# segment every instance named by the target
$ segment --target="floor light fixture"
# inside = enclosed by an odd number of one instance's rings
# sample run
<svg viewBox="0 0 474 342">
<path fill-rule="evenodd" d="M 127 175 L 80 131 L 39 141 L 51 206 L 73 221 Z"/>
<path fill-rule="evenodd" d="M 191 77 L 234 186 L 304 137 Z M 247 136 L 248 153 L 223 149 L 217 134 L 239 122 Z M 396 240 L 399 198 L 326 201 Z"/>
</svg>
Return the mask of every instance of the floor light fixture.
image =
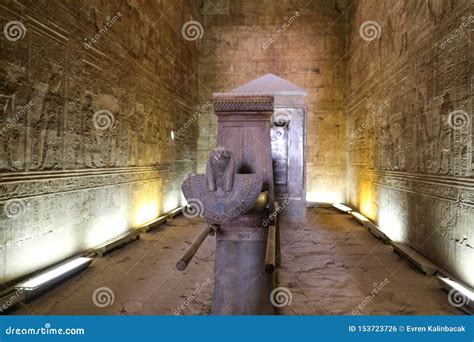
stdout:
<svg viewBox="0 0 474 342">
<path fill-rule="evenodd" d="M 367 222 L 369 221 L 366 217 L 361 214 L 357 212 L 353 212 L 355 211 L 351 212 L 351 213 L 356 220 L 363 224 L 365 223 L 363 222 Z"/>
<path fill-rule="evenodd" d="M 15 288 L 21 288 L 25 293 L 27 298 L 28 297 L 32 296 L 54 285 L 73 274 L 87 267 L 91 263 L 93 259 L 88 257 L 78 257 L 68 261 L 45 271 L 22 282 L 15 286 Z"/>
<path fill-rule="evenodd" d="M 339 203 L 334 203 L 336 204 L 332 204 L 332 206 L 340 211 L 341 211 L 345 213 L 350 213 L 352 210 L 353 209 L 343 204 Z"/>
</svg>

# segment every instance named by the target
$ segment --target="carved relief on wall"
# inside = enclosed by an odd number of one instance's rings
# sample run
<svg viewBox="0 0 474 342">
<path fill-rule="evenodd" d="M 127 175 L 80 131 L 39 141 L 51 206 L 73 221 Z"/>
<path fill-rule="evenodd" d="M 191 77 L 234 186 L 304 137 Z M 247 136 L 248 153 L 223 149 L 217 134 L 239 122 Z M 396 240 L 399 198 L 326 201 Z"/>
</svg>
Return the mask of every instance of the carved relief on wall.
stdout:
<svg viewBox="0 0 474 342">
<path fill-rule="evenodd" d="M 171 59 L 183 58 L 183 52 L 190 60 L 197 56 L 195 48 L 173 46 L 168 50 L 169 59 L 159 57 L 165 55 L 162 45 L 145 42 L 149 56 L 138 57 L 112 38 L 121 33 L 127 34 L 128 26 L 117 23 L 95 46 L 84 47 L 84 40 L 98 29 L 92 21 L 102 22 L 108 13 L 98 13 L 89 21 L 80 15 L 72 16 L 70 4 L 43 1 L 41 7 L 29 0 L 20 0 L 0 5 L 0 28 L 10 21 L 19 21 L 27 28 L 24 37 L 15 41 L 7 40 L 4 34 L 0 34 L 0 157 L 0 255 L 0 283 L 39 269 L 119 234 L 144 220 L 151 219 L 163 210 L 173 210 L 181 203 L 179 184 L 186 174 L 194 170 L 194 153 L 190 153 L 196 143 L 194 136 L 171 143 L 170 129 L 179 129 L 186 114 L 181 105 L 191 108 L 198 93 L 194 82 L 178 82 L 175 74 L 190 75 L 194 65 L 171 64 Z M 31 254 L 39 244 L 48 253 L 40 258 Z M 174 31 L 162 23 L 159 27 L 174 35 Z M 161 180 L 167 178 L 169 184 L 161 189 Z M 143 23 L 138 17 L 135 23 L 138 30 Z M 153 58 L 154 70 L 147 58 Z M 121 4 L 112 4 L 103 11 Z M 13 213 L 18 208 L 21 215 Z M 58 249 L 57 241 L 63 241 Z M 150 34 L 157 37 L 158 31 Z"/>
<path fill-rule="evenodd" d="M 352 55 L 348 65 L 351 80 L 348 108 L 349 133 L 365 125 L 364 129 L 350 136 L 349 171 L 350 204 L 361 207 L 364 201 L 374 201 L 378 207 L 376 218 L 382 229 L 389 235 L 411 246 L 473 287 L 474 275 L 465 267 L 474 261 L 472 222 L 474 213 L 473 150 L 472 100 L 471 33 L 466 17 L 470 12 L 469 1 L 436 1 L 423 2 L 400 1 L 396 5 L 385 3 L 376 8 L 358 2 L 355 15 L 358 21 L 352 27 L 355 33 L 365 18 L 376 18 L 383 29 L 381 38 L 367 44 L 356 34 L 351 39 Z M 373 110 L 372 104 L 379 105 L 388 101 L 388 106 L 379 112 Z M 405 17 L 396 18 L 397 13 L 405 13 Z"/>
<path fill-rule="evenodd" d="M 365 101 L 357 103 L 350 111 L 354 117 L 353 128 L 364 127 L 352 140 L 357 154 L 364 157 L 370 164 L 365 147 L 378 146 L 375 161 L 376 168 L 382 170 L 457 176 L 465 177 L 471 175 L 471 156 L 472 152 L 471 133 L 471 119 L 467 120 L 466 127 L 453 127 L 453 114 L 459 109 L 468 108 L 468 98 L 461 89 L 447 89 L 442 92 L 432 89 L 430 79 L 424 83 L 417 79 L 409 81 L 410 89 L 403 93 L 403 84 L 407 80 L 396 77 L 390 82 L 386 83 L 382 86 L 394 90 L 389 99 L 385 99 L 381 96 L 371 98 L 373 103 L 389 101 L 390 105 L 379 113 L 367 107 Z M 415 68 L 424 68 L 421 64 Z M 461 90 L 461 96 L 455 92 Z"/>
<path fill-rule="evenodd" d="M 143 72 L 139 69 L 139 73 L 129 73 L 127 69 L 129 61 L 118 61 L 94 49 L 84 50 L 83 46 L 74 41 L 68 41 L 61 35 L 29 24 L 28 34 L 20 44 L 2 51 L 3 62 L 0 71 L 0 111 L 4 114 L 0 120 L 1 139 L 0 144 L 0 169 L 14 171 L 37 171 L 41 170 L 153 165 L 170 163 L 174 160 L 190 160 L 194 158 L 190 144 L 196 143 L 192 133 L 184 139 L 171 142 L 171 131 L 185 123 L 183 107 L 162 98 L 177 95 L 158 86 L 152 73 Z M 110 127 L 98 129 L 94 122 L 94 116 L 99 111 L 109 113 L 107 119 L 110 123 Z M 24 113 L 20 110 L 26 106 Z"/>
</svg>

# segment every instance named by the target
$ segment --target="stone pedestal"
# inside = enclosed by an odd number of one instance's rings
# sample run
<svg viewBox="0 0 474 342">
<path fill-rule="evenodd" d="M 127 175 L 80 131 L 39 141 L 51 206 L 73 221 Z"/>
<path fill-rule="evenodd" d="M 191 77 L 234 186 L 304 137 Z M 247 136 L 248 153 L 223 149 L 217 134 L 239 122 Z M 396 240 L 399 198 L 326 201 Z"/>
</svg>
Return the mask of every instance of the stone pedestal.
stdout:
<svg viewBox="0 0 474 342">
<path fill-rule="evenodd" d="M 264 267 L 268 228 L 262 225 L 263 220 L 268 216 L 266 211 L 257 215 L 244 215 L 237 219 L 221 226 L 217 233 L 214 288 L 212 315 L 274 315 L 274 308 L 270 301 L 270 294 L 273 288 L 273 275 L 265 272 Z"/>
<path fill-rule="evenodd" d="M 265 259 L 268 231 L 268 225 L 263 225 L 275 208 L 275 202 L 270 129 L 273 110 L 273 96 L 254 96 L 250 95 L 238 96 L 231 94 L 214 94 L 214 107 L 218 120 L 218 145 L 222 146 L 231 150 L 235 161 L 236 172 L 242 174 L 258 174 L 264 182 L 261 191 L 266 191 L 268 195 L 268 205 L 257 213 L 253 214 L 246 213 L 231 221 L 223 223 L 217 233 L 217 245 L 215 267 L 215 284 L 212 313 L 220 315 L 274 314 L 274 309 L 270 301 L 270 296 L 273 286 L 272 275 L 265 272 Z"/>
</svg>

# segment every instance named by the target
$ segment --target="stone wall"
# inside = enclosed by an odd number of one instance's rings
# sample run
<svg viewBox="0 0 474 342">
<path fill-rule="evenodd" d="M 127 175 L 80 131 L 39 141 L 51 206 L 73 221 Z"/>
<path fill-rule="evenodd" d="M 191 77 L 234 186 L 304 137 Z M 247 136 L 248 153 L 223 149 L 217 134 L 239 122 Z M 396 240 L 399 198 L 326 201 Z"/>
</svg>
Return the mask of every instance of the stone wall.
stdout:
<svg viewBox="0 0 474 342">
<path fill-rule="evenodd" d="M 345 52 L 348 6 L 344 1 L 291 0 L 286 1 L 222 0 L 204 0 L 203 5 L 203 23 L 204 29 L 200 68 L 200 104 L 205 107 L 214 92 L 226 92 L 267 73 L 272 73 L 290 81 L 307 90 L 307 197 L 309 201 L 319 201 L 330 202 L 345 200 L 347 155 L 346 150 L 346 113 L 345 109 L 346 73 L 346 56 Z M 203 172 L 208 150 L 216 145 L 216 117 L 208 106 L 199 117 L 198 169 Z"/>
<path fill-rule="evenodd" d="M 470 285 L 474 287 L 474 232 L 472 225 L 474 221 L 474 187 L 472 153 L 472 111 L 473 53 L 471 24 L 474 20 L 471 1 L 414 1 L 402 0 L 398 1 L 357 1 L 353 7 L 350 40 L 348 115 L 349 157 L 348 184 L 350 203 L 377 222 L 383 231 L 392 239 L 406 243 Z"/>
<path fill-rule="evenodd" d="M 181 27 L 188 20 L 200 20 L 198 2 L 181 0 L 139 2 L 132 0 L 108 1 L 36 1 L 20 0 L 3 2 L 0 6 L 0 20 L 2 31 L 0 43 L 0 282 L 5 283 L 101 243 L 177 207 L 181 201 L 180 183 L 184 176 L 195 169 L 196 135 L 192 125 L 187 125 L 197 103 L 198 89 L 197 68 L 199 49 L 198 43 L 183 38 Z"/>
</svg>

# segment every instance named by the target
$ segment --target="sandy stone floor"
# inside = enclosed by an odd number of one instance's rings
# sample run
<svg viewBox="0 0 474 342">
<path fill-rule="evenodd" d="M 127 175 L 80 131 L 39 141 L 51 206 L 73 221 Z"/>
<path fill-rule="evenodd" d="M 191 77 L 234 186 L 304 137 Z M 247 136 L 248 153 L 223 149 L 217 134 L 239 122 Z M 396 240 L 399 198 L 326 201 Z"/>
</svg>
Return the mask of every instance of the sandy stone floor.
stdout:
<svg viewBox="0 0 474 342">
<path fill-rule="evenodd" d="M 180 216 L 166 224 L 142 235 L 140 240 L 133 242 L 101 258 L 96 258 L 91 266 L 80 275 L 69 280 L 60 286 L 20 308 L 13 314 L 36 314 L 59 315 L 79 314 L 84 315 L 138 315 L 209 314 L 212 295 L 215 240 L 213 236 L 207 238 L 185 271 L 181 272 L 175 269 L 176 263 L 204 225 L 198 220 L 190 220 Z M 110 290 L 99 290 L 105 286 L 112 291 L 114 299 L 111 305 L 102 306 L 111 302 Z M 94 297 L 99 306 L 94 304 Z"/>
<path fill-rule="evenodd" d="M 282 264 L 278 274 L 278 286 L 286 287 L 291 291 L 292 303 L 278 310 L 280 314 L 289 315 L 349 315 L 361 305 L 357 313 L 363 315 L 442 315 L 463 314 L 459 309 L 450 306 L 446 293 L 442 291 L 435 277 L 425 276 L 397 255 L 392 248 L 376 238 L 348 215 L 341 214 L 332 209 L 319 208 L 308 210 L 306 220 L 298 221 L 282 218 L 281 239 Z"/>
<path fill-rule="evenodd" d="M 361 304 L 360 314 L 391 314 L 400 315 L 423 314 L 463 314 L 449 305 L 446 294 L 440 288 L 435 278 L 424 276 L 396 255 L 390 246 L 383 244 L 347 215 L 340 214 L 331 209 L 309 209 L 306 220 L 299 221 L 282 219 L 281 231 L 282 247 L 282 265 L 277 274 L 277 285 L 286 288 L 291 294 L 292 302 L 278 310 L 279 314 L 306 315 L 352 314 L 354 308 Z M 209 314 L 212 294 L 212 279 L 215 242 L 213 236 L 207 239 L 185 272 L 175 270 L 176 262 L 204 225 L 201 221 L 178 217 L 161 227 L 142 235 L 141 239 L 94 261 L 88 269 L 30 303 L 20 306 L 11 314 L 47 314 L 52 315 L 75 314 L 102 315 L 138 315 Z M 374 296 L 374 288 L 379 288 Z"/>
</svg>

